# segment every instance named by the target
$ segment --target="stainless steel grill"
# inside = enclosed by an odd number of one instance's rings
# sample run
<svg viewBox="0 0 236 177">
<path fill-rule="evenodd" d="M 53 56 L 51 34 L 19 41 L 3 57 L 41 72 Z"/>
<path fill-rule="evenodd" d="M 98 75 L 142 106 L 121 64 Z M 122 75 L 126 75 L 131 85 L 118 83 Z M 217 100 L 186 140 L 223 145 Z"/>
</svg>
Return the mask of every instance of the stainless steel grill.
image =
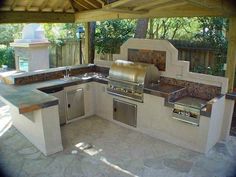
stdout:
<svg viewBox="0 0 236 177">
<path fill-rule="evenodd" d="M 116 60 L 112 65 L 109 72 L 108 83 L 107 92 L 111 94 L 123 97 L 134 100 L 139 102 L 143 102 L 143 91 L 144 87 L 152 83 L 158 83 L 160 76 L 158 70 L 154 65 L 150 64 L 139 63 L 122 60 Z"/>
</svg>

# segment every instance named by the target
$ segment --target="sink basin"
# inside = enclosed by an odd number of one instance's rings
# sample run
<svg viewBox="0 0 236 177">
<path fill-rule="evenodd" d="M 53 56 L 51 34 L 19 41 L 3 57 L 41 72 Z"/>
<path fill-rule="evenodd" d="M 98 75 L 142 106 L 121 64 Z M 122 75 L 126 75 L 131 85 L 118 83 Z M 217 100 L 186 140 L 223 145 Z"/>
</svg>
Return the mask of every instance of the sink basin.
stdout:
<svg viewBox="0 0 236 177">
<path fill-rule="evenodd" d="M 71 81 L 78 80 L 80 78 L 73 76 L 69 76 L 71 77 L 65 77 L 60 79 L 66 81 Z"/>
</svg>

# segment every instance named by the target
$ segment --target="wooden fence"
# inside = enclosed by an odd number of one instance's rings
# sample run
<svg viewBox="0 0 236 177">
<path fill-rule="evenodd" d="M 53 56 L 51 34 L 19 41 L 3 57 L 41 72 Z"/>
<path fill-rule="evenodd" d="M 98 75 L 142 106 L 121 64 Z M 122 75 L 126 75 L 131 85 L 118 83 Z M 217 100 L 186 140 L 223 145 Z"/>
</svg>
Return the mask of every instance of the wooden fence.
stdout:
<svg viewBox="0 0 236 177">
<path fill-rule="evenodd" d="M 62 46 L 56 45 L 51 44 L 49 48 L 50 68 L 51 67 L 56 67 L 72 65 L 76 65 L 80 64 L 80 45 L 78 41 L 66 41 Z"/>
<path fill-rule="evenodd" d="M 190 71 L 193 71 L 195 67 L 200 65 L 206 67 L 206 68 L 209 67 L 213 68 L 215 65 L 216 64 L 215 53 L 213 50 L 208 50 L 190 49 L 185 49 L 179 48 L 178 51 L 178 59 L 180 60 L 189 61 L 190 63 Z"/>
<path fill-rule="evenodd" d="M 51 45 L 49 51 L 50 49 L 50 67 L 57 67 L 71 65 L 76 65 L 80 64 L 79 60 L 80 56 L 79 41 L 67 41 L 61 46 L 55 45 Z M 178 50 L 178 59 L 181 60 L 190 61 L 190 71 L 194 71 L 195 66 L 204 66 L 205 68 L 210 67 L 214 67 L 216 63 L 215 55 L 215 51 L 209 48 L 189 47 L 190 46 L 185 47 L 181 47 L 184 45 L 175 45 L 175 46 Z M 112 55 L 106 54 L 107 55 L 99 54 L 95 54 L 95 59 L 110 60 L 112 60 Z M 84 46 L 83 43 L 82 46 Z M 84 50 L 83 48 L 82 51 Z M 84 53 L 83 51 L 82 54 Z"/>
</svg>

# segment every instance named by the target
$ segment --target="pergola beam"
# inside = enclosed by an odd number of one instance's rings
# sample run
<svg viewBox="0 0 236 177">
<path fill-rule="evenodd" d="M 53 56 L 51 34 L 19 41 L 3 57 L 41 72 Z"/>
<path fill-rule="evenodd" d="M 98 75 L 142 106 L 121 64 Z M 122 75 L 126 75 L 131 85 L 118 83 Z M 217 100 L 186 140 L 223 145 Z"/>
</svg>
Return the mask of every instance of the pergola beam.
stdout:
<svg viewBox="0 0 236 177">
<path fill-rule="evenodd" d="M 168 5 L 172 7 L 173 8 L 168 8 L 168 6 L 164 6 L 164 5 L 151 9 L 148 13 L 140 14 L 122 12 L 115 12 L 111 10 L 93 10 L 76 13 L 75 14 L 75 21 L 78 22 L 98 21 L 102 21 L 112 19 L 127 19 L 148 18 L 155 18 L 176 17 L 186 17 L 207 16 L 222 16 L 227 17 L 232 16 L 236 16 L 236 11 L 231 11 L 226 13 L 223 11 L 215 9 L 208 10 L 207 8 L 202 8 L 193 6 L 181 1 L 182 5 L 178 4 Z M 168 9 L 169 10 L 164 10 L 164 9 Z"/>
<path fill-rule="evenodd" d="M 0 23 L 74 23 L 75 19 L 75 17 L 73 13 L 68 13 L 44 12 L 0 12 Z"/>
<path fill-rule="evenodd" d="M 231 17 L 229 20 L 229 24 L 228 41 L 227 59 L 227 66 L 226 73 L 226 77 L 228 77 L 228 91 L 231 92 L 233 91 L 235 75 L 236 59 L 236 35 L 235 31 L 236 27 L 236 17 Z"/>
</svg>

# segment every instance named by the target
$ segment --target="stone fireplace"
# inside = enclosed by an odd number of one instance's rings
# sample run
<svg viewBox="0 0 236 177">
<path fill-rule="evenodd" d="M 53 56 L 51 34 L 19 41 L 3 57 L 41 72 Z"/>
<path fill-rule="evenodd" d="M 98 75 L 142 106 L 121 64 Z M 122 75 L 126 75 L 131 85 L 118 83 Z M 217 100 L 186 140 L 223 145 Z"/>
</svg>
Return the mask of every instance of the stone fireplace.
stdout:
<svg viewBox="0 0 236 177">
<path fill-rule="evenodd" d="M 24 26 L 22 33 L 22 39 L 16 39 L 12 44 L 11 42 L 10 46 L 14 47 L 15 55 L 15 61 L 16 69 L 19 71 L 24 71 L 26 72 L 39 70 L 44 69 L 48 69 L 49 67 L 49 53 L 48 48 L 49 44 L 50 44 L 48 40 L 44 35 L 44 31 L 41 25 L 39 24 L 28 24 Z"/>
</svg>

